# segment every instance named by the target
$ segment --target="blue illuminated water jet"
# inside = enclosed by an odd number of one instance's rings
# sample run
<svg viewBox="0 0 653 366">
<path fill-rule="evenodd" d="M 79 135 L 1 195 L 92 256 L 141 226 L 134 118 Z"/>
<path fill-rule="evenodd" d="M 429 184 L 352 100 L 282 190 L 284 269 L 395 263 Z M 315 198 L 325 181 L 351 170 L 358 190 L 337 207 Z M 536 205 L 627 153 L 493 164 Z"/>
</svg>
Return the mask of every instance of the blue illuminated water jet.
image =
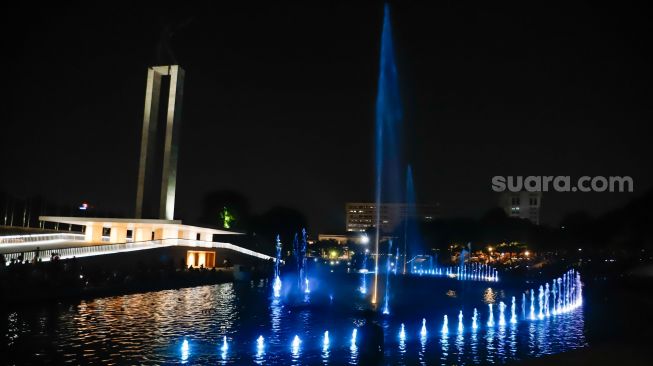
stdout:
<svg viewBox="0 0 653 366">
<path fill-rule="evenodd" d="M 260 357 L 264 352 L 265 346 L 264 339 L 262 335 L 260 335 L 257 340 L 257 356 Z"/>
<path fill-rule="evenodd" d="M 443 325 L 442 328 L 442 332 L 443 334 L 447 334 L 448 332 L 448 319 L 447 315 L 444 315 Z"/>
<path fill-rule="evenodd" d="M 496 324 L 494 323 L 493 310 L 493 304 L 489 303 L 491 304 L 488 304 L 489 308 L 489 316 L 487 324 L 488 327 L 492 327 Z"/>
<path fill-rule="evenodd" d="M 280 270 L 279 268 L 281 260 L 282 245 L 279 234 L 276 238 L 276 257 L 274 271 L 273 294 L 275 298 L 279 298 L 280 296 L 282 286 L 282 282 L 280 278 Z"/>
<path fill-rule="evenodd" d="M 538 298 L 538 302 L 539 308 L 538 317 L 539 319 L 543 319 L 544 317 L 544 293 L 543 286 L 541 286 L 539 287 Z"/>
<path fill-rule="evenodd" d="M 363 265 L 361 271 L 362 275 L 362 279 L 361 281 L 362 283 L 359 289 L 359 292 L 364 295 L 367 293 L 367 285 L 366 278 L 368 271 L 367 265 L 368 259 L 368 251 L 367 248 L 364 252 L 363 257 Z"/>
<path fill-rule="evenodd" d="M 291 344 L 291 350 L 293 354 L 297 354 L 298 353 L 301 341 L 297 334 L 295 336 Z"/>
<path fill-rule="evenodd" d="M 538 303 L 539 307 L 537 319 L 541 319 L 552 315 L 554 316 L 574 310 L 582 305 L 582 284 L 580 274 L 573 269 L 565 273 L 563 276 L 553 280 L 551 287 L 547 282 L 544 286 L 540 285 L 538 291 Z M 529 319 L 536 320 L 534 306 L 535 301 L 534 296 L 534 289 L 530 289 L 531 299 L 531 303 Z M 551 301 L 548 300 L 551 296 Z"/>
<path fill-rule="evenodd" d="M 510 323 L 514 324 L 515 323 L 517 322 L 516 309 L 516 300 L 515 296 L 512 297 L 511 310 L 511 314 Z"/>
<path fill-rule="evenodd" d="M 478 313 L 476 308 L 474 308 L 472 320 L 472 329 L 475 330 L 478 328 L 478 322 L 477 324 L 478 318 Z"/>
<path fill-rule="evenodd" d="M 464 328 L 463 323 L 463 313 L 461 309 L 458 316 L 459 323 L 458 321 L 458 332 L 461 333 L 462 333 Z"/>
<path fill-rule="evenodd" d="M 328 350 L 330 344 L 329 333 L 330 332 L 326 331 L 324 332 L 323 341 L 323 349 L 324 351 Z"/>
<path fill-rule="evenodd" d="M 506 325 L 505 316 L 505 310 L 506 306 L 504 302 L 502 300 L 499 304 L 499 324 L 500 326 L 504 326 Z"/>
<path fill-rule="evenodd" d="M 532 288 L 530 291 L 530 318 L 531 320 L 535 320 L 535 315 L 534 296 L 534 292 Z"/>
<path fill-rule="evenodd" d="M 375 114 L 375 199 L 376 207 L 380 207 L 382 202 L 397 202 L 401 200 L 400 189 L 396 183 L 397 179 L 403 172 L 401 166 L 400 150 L 397 143 L 402 116 L 397 70 L 395 64 L 389 5 L 385 4 L 384 17 L 381 41 L 380 62 Z M 381 209 L 376 210 L 375 225 L 376 232 L 375 239 L 374 291 L 373 292 L 372 303 L 377 303 L 379 245 L 381 221 Z"/>
<path fill-rule="evenodd" d="M 399 335 L 399 339 L 402 341 L 404 341 L 406 338 L 405 327 L 404 323 L 401 323 L 401 327 Z"/>
<path fill-rule="evenodd" d="M 222 358 L 225 359 L 227 354 L 228 348 L 227 338 L 225 335 L 223 339 L 223 344 L 221 347 L 222 354 Z"/>
<path fill-rule="evenodd" d="M 422 337 L 426 337 L 427 333 L 426 325 L 426 321 L 424 317 L 422 321 L 422 325 L 421 329 L 420 334 Z"/>
<path fill-rule="evenodd" d="M 184 339 L 181 346 L 181 357 L 182 361 L 186 361 L 188 359 L 189 353 L 189 342 L 185 339 Z"/>
<path fill-rule="evenodd" d="M 356 344 L 357 332 L 357 328 L 354 328 L 352 332 L 351 343 L 350 349 L 354 350 L 357 348 Z"/>
<path fill-rule="evenodd" d="M 382 313 L 386 315 L 390 314 L 389 307 L 389 281 L 391 270 L 391 264 L 390 266 L 391 260 L 392 240 L 389 240 L 388 249 L 387 261 L 386 266 L 386 283 L 385 288 L 384 305 Z"/>
</svg>

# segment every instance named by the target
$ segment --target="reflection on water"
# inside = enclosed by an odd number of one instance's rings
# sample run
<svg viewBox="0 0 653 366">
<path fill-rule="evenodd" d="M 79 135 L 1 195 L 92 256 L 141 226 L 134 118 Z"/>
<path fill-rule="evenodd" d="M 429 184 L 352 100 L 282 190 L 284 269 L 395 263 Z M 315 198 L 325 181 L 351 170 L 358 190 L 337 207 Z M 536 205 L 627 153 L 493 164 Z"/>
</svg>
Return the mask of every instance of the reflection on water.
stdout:
<svg viewBox="0 0 653 366">
<path fill-rule="evenodd" d="M 354 323 L 360 319 L 352 310 L 327 301 L 321 306 L 293 307 L 269 298 L 271 291 L 266 283 L 226 284 L 112 297 L 80 302 L 73 305 L 52 305 L 39 310 L 20 310 L 4 314 L 2 336 L 11 353 L 20 354 L 22 349 L 29 349 L 51 363 L 100 364 L 115 362 L 130 364 L 151 364 L 198 363 L 279 365 L 300 364 L 355 364 L 360 362 L 360 352 Z M 465 322 L 458 312 L 458 323 L 464 326 L 448 333 L 440 331 L 441 319 L 446 311 L 434 310 L 430 313 L 417 314 L 411 309 L 403 313 L 398 307 L 392 316 L 382 320 L 385 336 L 385 355 L 388 364 L 454 364 L 499 363 L 551 354 L 586 346 L 583 307 L 567 313 L 532 321 L 520 319 L 517 323 L 505 322 L 489 327 L 478 318 L 478 329 L 472 329 L 472 308 L 463 308 Z M 497 303 L 511 292 L 478 287 L 475 306 Z M 443 290 L 439 296 L 450 299 Z M 351 303 L 353 308 L 359 308 L 360 304 Z"/>
</svg>

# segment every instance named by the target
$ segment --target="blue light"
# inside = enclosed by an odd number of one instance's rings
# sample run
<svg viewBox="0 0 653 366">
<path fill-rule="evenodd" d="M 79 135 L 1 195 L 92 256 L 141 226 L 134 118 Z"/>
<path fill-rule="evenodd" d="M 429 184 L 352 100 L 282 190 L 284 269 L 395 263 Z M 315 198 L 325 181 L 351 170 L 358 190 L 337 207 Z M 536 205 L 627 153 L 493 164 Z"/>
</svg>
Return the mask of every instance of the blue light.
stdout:
<svg viewBox="0 0 653 366">
<path fill-rule="evenodd" d="M 405 341 L 406 337 L 404 322 L 403 324 L 402 322 L 400 331 L 399 336 L 399 338 L 401 341 Z"/>
<path fill-rule="evenodd" d="M 323 343 L 323 349 L 324 351 L 328 350 L 330 344 L 329 333 L 330 332 L 326 331 L 324 332 Z"/>
<path fill-rule="evenodd" d="M 427 333 L 426 325 L 426 321 L 425 318 L 423 318 L 421 331 L 420 334 L 422 337 L 426 337 Z"/>
<path fill-rule="evenodd" d="M 494 323 L 493 310 L 493 304 L 488 304 L 489 308 L 489 318 L 487 324 L 488 327 L 492 327 L 496 324 Z"/>
<path fill-rule="evenodd" d="M 223 359 L 225 359 L 227 355 L 228 347 L 227 338 L 225 335 L 223 339 L 223 344 L 221 347 L 222 355 L 221 355 Z"/>
<path fill-rule="evenodd" d="M 188 359 L 189 353 L 189 343 L 185 338 L 182 343 L 181 350 L 181 357 L 182 361 L 186 361 Z"/>
<path fill-rule="evenodd" d="M 295 336 L 292 342 L 291 347 L 292 352 L 295 356 L 299 351 L 299 349 L 301 341 L 297 334 Z"/>
<path fill-rule="evenodd" d="M 257 356 L 260 357 L 264 352 L 265 345 L 264 343 L 264 339 L 262 335 L 260 335 L 257 340 Z"/>
</svg>

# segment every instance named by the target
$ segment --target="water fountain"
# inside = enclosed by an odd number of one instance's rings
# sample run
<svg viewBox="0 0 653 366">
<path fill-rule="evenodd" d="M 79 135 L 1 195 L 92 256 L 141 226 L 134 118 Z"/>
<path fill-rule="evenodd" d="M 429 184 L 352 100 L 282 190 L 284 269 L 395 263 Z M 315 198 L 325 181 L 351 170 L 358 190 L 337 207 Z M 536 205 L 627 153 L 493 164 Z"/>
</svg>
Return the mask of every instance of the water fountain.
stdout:
<svg viewBox="0 0 653 366">
<path fill-rule="evenodd" d="M 531 320 L 535 320 L 535 315 L 534 296 L 534 292 L 532 288 L 530 291 L 530 318 Z"/>
<path fill-rule="evenodd" d="M 189 343 L 187 339 L 184 339 L 182 343 L 181 350 L 181 358 L 183 362 L 187 361 L 189 354 Z"/>
<path fill-rule="evenodd" d="M 504 314 L 506 306 L 504 302 L 502 300 L 499 304 L 499 325 L 501 326 L 505 326 L 506 323 Z"/>
<path fill-rule="evenodd" d="M 399 130 L 402 117 L 398 78 L 394 55 L 389 7 L 386 3 L 384 10 L 383 30 L 381 38 L 380 63 L 375 114 L 375 198 L 376 207 L 380 207 L 383 202 L 397 202 L 404 198 L 399 193 L 399 188 L 396 183 L 398 177 L 403 174 L 400 155 L 401 150 L 398 145 Z M 373 305 L 377 303 L 379 246 L 381 221 L 381 210 L 377 209 L 375 220 L 376 225 L 375 246 L 374 284 L 372 300 Z"/>
<path fill-rule="evenodd" d="M 544 317 L 544 313 L 543 309 L 544 305 L 544 293 L 543 286 L 540 286 L 539 289 L 538 296 L 538 300 L 539 310 L 538 317 L 539 319 L 543 319 Z"/>
<path fill-rule="evenodd" d="M 301 257 L 301 270 L 299 273 L 301 279 L 303 279 L 304 286 L 304 293 L 306 294 L 310 293 L 309 281 L 307 273 L 307 268 L 306 264 L 307 260 L 306 253 L 308 239 L 307 241 L 307 233 L 304 227 L 302 230 L 302 237 L 300 249 Z"/>
<path fill-rule="evenodd" d="M 552 315 L 554 316 L 574 310 L 582 305 L 582 284 L 580 274 L 572 269 L 565 273 L 563 276 L 553 280 L 551 286 L 547 283 L 543 286 L 539 286 L 538 294 L 539 310 L 537 317 L 539 320 Z M 534 290 L 530 288 L 531 297 L 530 320 L 535 320 L 534 305 Z M 548 301 L 551 296 L 551 302 Z"/>
<path fill-rule="evenodd" d="M 442 334 L 447 334 L 448 332 L 448 319 L 447 315 L 444 315 L 443 325 L 442 330 Z"/>
<path fill-rule="evenodd" d="M 295 335 L 291 344 L 291 352 L 296 355 L 299 351 L 299 349 L 301 341 L 297 334 Z"/>
<path fill-rule="evenodd" d="M 426 337 L 427 333 L 426 325 L 426 321 L 424 317 L 422 321 L 422 325 L 421 329 L 420 334 L 422 337 Z"/>
<path fill-rule="evenodd" d="M 443 276 L 462 280 L 494 282 L 499 282 L 498 270 L 486 264 L 471 263 L 473 264 L 467 264 L 456 266 L 438 267 L 429 271 L 419 271 L 420 274 L 427 274 L 437 276 Z"/>
<path fill-rule="evenodd" d="M 362 283 L 359 289 L 359 292 L 364 295 L 368 294 L 367 293 L 367 289 L 366 276 L 368 272 L 367 266 L 368 258 L 368 252 L 367 248 L 364 252 L 363 256 L 363 267 L 361 271 L 362 277 L 361 283 L 362 281 Z"/>
<path fill-rule="evenodd" d="M 264 339 L 262 335 L 260 335 L 257 339 L 257 357 L 261 357 L 264 352 L 265 346 Z"/>
<path fill-rule="evenodd" d="M 478 317 L 478 313 L 476 308 L 474 308 L 472 320 L 472 329 L 475 330 L 478 328 L 478 322 L 477 324 Z"/>
<path fill-rule="evenodd" d="M 384 305 L 382 313 L 386 315 L 390 314 L 389 313 L 389 281 L 391 270 L 391 264 L 390 266 L 391 260 L 392 240 L 389 240 L 388 247 L 388 251 L 386 267 L 386 280 L 384 300 Z"/>
<path fill-rule="evenodd" d="M 352 332 L 351 343 L 351 349 L 354 350 L 357 348 L 356 344 L 357 332 L 357 328 L 354 328 Z"/>
<path fill-rule="evenodd" d="M 463 323 L 463 313 L 461 309 L 458 316 L 459 323 L 458 321 L 458 333 L 462 333 L 464 328 Z"/>
<path fill-rule="evenodd" d="M 493 304 L 489 303 L 491 304 L 488 304 L 489 308 L 489 316 L 487 324 L 488 327 L 492 327 L 496 324 L 494 323 L 493 310 Z"/>
<path fill-rule="evenodd" d="M 324 332 L 323 341 L 323 350 L 325 353 L 328 349 L 330 344 L 329 333 L 330 332 L 326 331 Z"/>
<path fill-rule="evenodd" d="M 224 336 L 223 341 L 223 345 L 221 346 L 221 350 L 222 354 L 221 355 L 223 359 L 225 359 L 227 355 L 228 347 L 227 338 L 228 337 Z"/>
<path fill-rule="evenodd" d="M 512 296 L 511 311 L 511 316 L 510 323 L 514 324 L 517 322 L 516 309 L 516 300 L 515 296 Z"/>
<path fill-rule="evenodd" d="M 273 293 L 275 298 L 279 298 L 280 296 L 282 286 L 282 282 L 280 278 L 280 266 L 282 249 L 282 245 L 279 234 L 276 238 L 276 258 L 274 268 L 274 272 Z"/>
</svg>

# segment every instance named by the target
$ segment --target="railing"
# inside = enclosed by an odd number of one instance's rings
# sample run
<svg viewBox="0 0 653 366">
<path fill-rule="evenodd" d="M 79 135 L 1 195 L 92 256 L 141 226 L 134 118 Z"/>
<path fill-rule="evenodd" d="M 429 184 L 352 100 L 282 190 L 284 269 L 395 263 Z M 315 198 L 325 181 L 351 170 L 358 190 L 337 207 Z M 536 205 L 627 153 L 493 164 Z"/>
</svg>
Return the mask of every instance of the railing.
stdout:
<svg viewBox="0 0 653 366">
<path fill-rule="evenodd" d="M 53 255 L 61 259 L 66 259 L 119 253 L 160 248 L 174 246 L 184 246 L 227 249 L 266 260 L 274 259 L 273 257 L 260 253 L 229 243 L 201 241 L 186 239 L 164 239 L 148 241 L 129 243 L 93 245 L 54 249 L 47 249 L 38 251 L 38 256 L 43 261 L 49 261 Z M 17 252 L 3 254 L 7 264 L 12 260 L 17 260 L 22 254 L 22 261 L 33 261 L 37 254 L 35 250 L 31 251 Z"/>
<path fill-rule="evenodd" d="M 45 243 L 50 243 L 68 241 L 80 241 L 84 240 L 84 234 L 62 233 L 52 233 L 48 234 L 19 235 L 0 236 L 0 245 L 5 244 L 18 244 Z"/>
<path fill-rule="evenodd" d="M 61 233 L 51 233 L 49 234 L 16 235 L 6 236 L 0 236 L 0 245 L 7 244 L 41 244 L 56 243 L 70 241 L 81 241 L 85 240 L 85 234 Z M 101 242 L 110 242 L 110 236 L 101 236 Z M 127 238 L 125 242 L 133 242 L 133 238 Z"/>
</svg>

